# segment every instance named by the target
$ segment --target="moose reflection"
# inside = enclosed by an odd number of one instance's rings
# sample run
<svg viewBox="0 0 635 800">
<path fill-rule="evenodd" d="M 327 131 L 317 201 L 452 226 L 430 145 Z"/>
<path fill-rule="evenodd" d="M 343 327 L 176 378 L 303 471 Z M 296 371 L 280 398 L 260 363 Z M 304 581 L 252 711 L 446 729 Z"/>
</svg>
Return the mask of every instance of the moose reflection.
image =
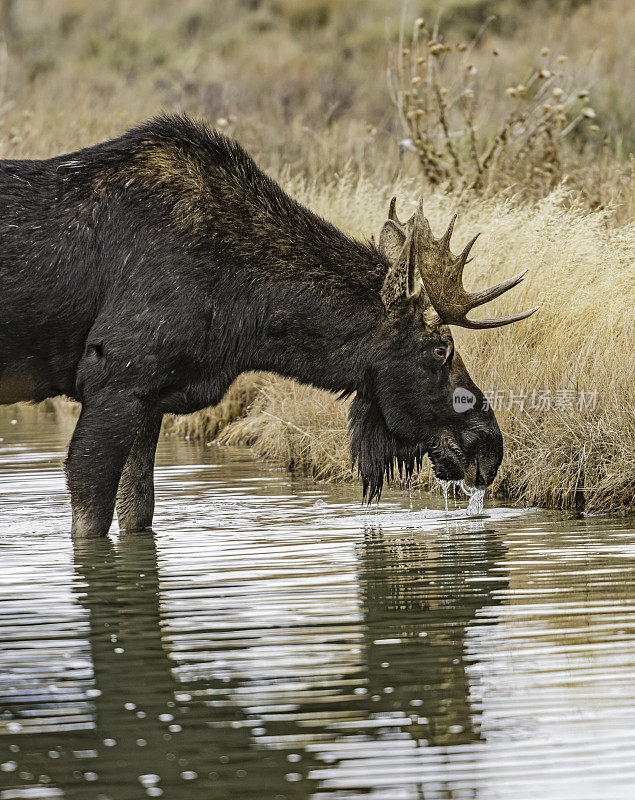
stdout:
<svg viewBox="0 0 635 800">
<path fill-rule="evenodd" d="M 304 697 L 300 686 L 291 714 L 272 707 L 268 709 L 266 745 L 261 737 L 262 717 L 254 710 L 276 678 L 219 676 L 203 659 L 185 680 L 178 676 L 167 648 L 154 535 L 150 533 L 122 536 L 116 546 L 109 539 L 75 543 L 75 592 L 88 617 L 92 676 L 81 670 L 78 681 L 60 682 L 53 698 L 31 693 L 27 700 L 0 702 L 3 719 L 24 723 L 22 732 L 9 732 L 0 746 L 0 762 L 16 768 L 1 774 L 6 787 L 48 786 L 66 798 L 128 800 L 134 787 L 185 800 L 208 797 L 310 798 L 319 786 L 325 748 L 361 732 L 369 719 L 403 717 L 402 731 L 423 745 L 465 743 L 477 737 L 469 704 L 469 687 L 462 660 L 465 631 L 478 608 L 492 602 L 492 590 L 501 583 L 488 572 L 501 553 L 495 536 L 480 534 L 476 584 L 465 577 L 465 553 L 448 543 L 434 552 L 416 540 L 386 539 L 379 533 L 367 533 L 358 555 L 363 618 L 359 625 L 363 643 L 359 664 L 353 667 L 354 685 L 367 688 L 365 695 L 351 695 L 349 687 L 328 686 L 325 697 Z M 183 618 L 193 640 L 202 634 Z M 380 725 L 372 728 L 370 738 L 385 736 Z M 44 721 L 40 731 L 31 732 L 35 718 Z M 287 760 L 290 752 L 302 754 L 296 762 Z M 345 730 L 340 727 L 344 707 L 347 720 Z"/>
<path fill-rule="evenodd" d="M 25 722 L 62 713 L 68 722 L 75 717 L 77 730 L 67 723 L 63 732 L 24 733 L 0 737 L 0 762 L 16 769 L 1 773 L 0 784 L 9 787 L 50 786 L 51 795 L 78 800 L 129 800 L 133 796 L 149 796 L 189 799 L 237 797 L 238 793 L 268 800 L 282 795 L 292 800 L 310 797 L 310 783 L 304 779 L 290 783 L 284 775 L 299 770 L 287 760 L 285 751 L 259 751 L 250 732 L 250 723 L 237 705 L 221 703 L 219 708 L 207 699 L 231 693 L 233 683 L 209 678 L 182 683 L 173 676 L 173 666 L 163 641 L 157 555 L 153 532 L 145 534 L 122 536 L 116 549 L 109 539 L 91 541 L 75 547 L 76 590 L 79 601 L 88 613 L 94 689 L 82 692 L 92 705 L 92 714 L 81 713 L 81 703 L 61 686 L 57 704 L 32 698 L 27 704 L 0 702 L 2 717 Z M 305 758 L 304 770 L 311 767 Z"/>
<path fill-rule="evenodd" d="M 366 667 L 371 708 L 375 714 L 402 714 L 406 723 L 403 729 L 421 745 L 443 746 L 467 743 L 479 739 L 477 720 L 469 701 L 470 691 L 465 659 L 465 632 L 481 608 L 495 603 L 495 593 L 507 584 L 494 569 L 504 556 L 504 549 L 496 532 L 482 530 L 470 539 L 436 538 L 433 543 L 405 536 L 385 535 L 378 531 L 368 532 L 360 556 L 359 578 L 365 614 Z"/>
</svg>

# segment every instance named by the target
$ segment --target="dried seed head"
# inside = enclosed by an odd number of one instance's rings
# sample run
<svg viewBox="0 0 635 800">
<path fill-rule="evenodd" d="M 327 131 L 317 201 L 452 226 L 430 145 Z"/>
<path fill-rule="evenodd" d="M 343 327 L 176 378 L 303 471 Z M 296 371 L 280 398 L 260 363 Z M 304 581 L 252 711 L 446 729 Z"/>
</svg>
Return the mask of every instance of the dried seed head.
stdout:
<svg viewBox="0 0 635 800">
<path fill-rule="evenodd" d="M 565 55 L 560 55 L 557 60 L 559 64 L 564 64 L 568 59 L 569 58 Z"/>
<path fill-rule="evenodd" d="M 410 54 L 410 49 L 406 48 L 405 47 L 402 51 L 402 53 L 404 57 L 408 57 Z"/>
<path fill-rule="evenodd" d="M 415 87 L 417 87 L 421 82 L 421 77 L 419 76 L 414 76 L 411 81 L 412 85 Z"/>
<path fill-rule="evenodd" d="M 443 52 L 446 53 L 451 53 L 452 51 L 452 47 L 449 45 L 444 45 L 442 49 Z"/>
<path fill-rule="evenodd" d="M 459 52 L 465 52 L 467 48 L 467 45 L 464 43 L 460 43 L 456 45 L 458 53 Z"/>
<path fill-rule="evenodd" d="M 447 96 L 448 94 L 448 89 L 444 87 L 441 87 L 439 90 L 440 95 L 443 96 Z"/>
<path fill-rule="evenodd" d="M 494 49 L 493 47 L 492 53 L 495 57 L 496 56 L 500 55 L 500 49 L 496 47 Z"/>
<path fill-rule="evenodd" d="M 562 114 L 565 110 L 565 106 L 563 104 L 560 104 L 556 105 L 556 110 L 557 112 Z"/>
<path fill-rule="evenodd" d="M 469 65 L 466 67 L 466 71 L 468 75 L 473 76 L 477 74 L 477 68 L 473 65 Z"/>
<path fill-rule="evenodd" d="M 551 104 L 547 103 L 545 103 L 542 105 L 542 109 L 545 114 L 548 114 L 550 111 L 551 113 L 552 108 Z"/>
<path fill-rule="evenodd" d="M 553 96 L 557 98 L 561 98 L 564 94 L 563 88 L 557 87 L 555 88 L 554 88 L 552 92 Z"/>
<path fill-rule="evenodd" d="M 425 27 L 425 19 L 422 17 L 420 17 L 415 20 L 415 26 L 419 29 L 421 29 Z"/>
<path fill-rule="evenodd" d="M 540 55 L 544 58 L 545 58 L 549 55 L 550 51 L 550 49 L 546 47 L 543 47 L 540 52 Z"/>
<path fill-rule="evenodd" d="M 516 86 L 516 90 L 519 95 L 525 95 L 527 91 L 527 87 L 523 84 L 519 84 Z"/>
<path fill-rule="evenodd" d="M 506 90 L 507 95 L 511 97 L 516 97 L 518 92 L 516 87 L 508 87 Z"/>
<path fill-rule="evenodd" d="M 584 107 L 581 112 L 582 116 L 588 119 L 595 119 L 596 117 L 596 113 L 593 108 L 589 107 Z"/>
<path fill-rule="evenodd" d="M 221 117 L 216 120 L 216 126 L 220 128 L 224 128 L 225 127 L 229 124 L 228 119 L 224 118 L 225 117 Z"/>
<path fill-rule="evenodd" d="M 539 77 L 543 79 L 547 79 L 551 77 L 552 74 L 550 70 L 543 68 L 539 71 Z"/>
<path fill-rule="evenodd" d="M 424 64 L 426 60 L 425 57 L 418 57 L 416 63 L 420 66 Z"/>
<path fill-rule="evenodd" d="M 581 99 L 585 99 L 589 97 L 589 91 L 587 90 L 583 90 L 579 91 L 577 96 Z"/>
<path fill-rule="evenodd" d="M 557 118 L 557 122 L 560 127 L 564 127 L 565 123 L 566 124 L 567 120 L 566 116 L 563 114 L 559 114 Z"/>
<path fill-rule="evenodd" d="M 417 118 L 421 118 L 424 114 L 424 113 L 423 109 L 420 109 L 420 108 L 416 110 L 416 116 Z"/>
<path fill-rule="evenodd" d="M 470 99 L 474 97 L 474 92 L 472 89 L 468 88 L 463 93 L 464 97 Z"/>
<path fill-rule="evenodd" d="M 588 130 L 594 133 L 598 133 L 600 131 L 600 127 L 596 124 L 591 124 L 590 126 L 589 124 Z"/>
</svg>

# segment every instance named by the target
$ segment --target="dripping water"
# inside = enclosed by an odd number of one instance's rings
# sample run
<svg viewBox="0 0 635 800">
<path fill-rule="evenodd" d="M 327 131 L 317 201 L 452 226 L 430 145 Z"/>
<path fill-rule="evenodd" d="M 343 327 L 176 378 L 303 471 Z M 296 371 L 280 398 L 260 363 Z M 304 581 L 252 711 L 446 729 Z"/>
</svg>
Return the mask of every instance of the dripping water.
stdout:
<svg viewBox="0 0 635 800">
<path fill-rule="evenodd" d="M 460 487 L 465 494 L 469 496 L 468 506 L 467 507 L 466 512 L 468 516 L 475 516 L 480 515 L 483 511 L 485 490 L 466 485 L 464 481 L 460 481 Z"/>
<path fill-rule="evenodd" d="M 463 481 L 455 481 L 438 479 L 438 482 L 441 486 L 444 498 L 446 515 L 449 513 L 448 498 L 448 491 L 450 486 L 459 486 L 461 489 L 469 498 L 466 514 L 469 516 L 479 516 L 483 511 L 485 490 L 470 486 Z"/>
<path fill-rule="evenodd" d="M 446 514 L 449 513 L 448 502 L 448 491 L 450 486 L 456 482 L 448 480 L 441 479 L 437 479 L 442 488 L 444 498 L 445 506 L 445 510 Z"/>
</svg>

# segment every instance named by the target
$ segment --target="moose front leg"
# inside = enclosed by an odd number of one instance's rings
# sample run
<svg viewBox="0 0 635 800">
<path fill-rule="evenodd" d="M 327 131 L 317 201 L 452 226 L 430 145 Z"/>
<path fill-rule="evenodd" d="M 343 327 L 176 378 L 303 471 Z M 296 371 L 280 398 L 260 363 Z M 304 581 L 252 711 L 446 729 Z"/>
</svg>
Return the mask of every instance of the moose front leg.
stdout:
<svg viewBox="0 0 635 800">
<path fill-rule="evenodd" d="M 151 527 L 154 509 L 154 464 L 156 448 L 162 422 L 162 414 L 153 412 L 148 415 L 139 431 L 126 461 L 120 481 L 116 499 L 116 506 L 119 528 L 123 530 L 142 530 Z"/>
<path fill-rule="evenodd" d="M 73 518 L 72 535 L 76 537 L 90 537 L 106 535 L 112 522 L 116 495 L 123 469 L 138 432 L 146 417 L 146 407 L 132 392 L 114 391 L 108 394 L 104 391 L 98 395 L 85 399 L 80 417 L 70 444 L 66 467 L 67 480 L 70 491 Z"/>
</svg>

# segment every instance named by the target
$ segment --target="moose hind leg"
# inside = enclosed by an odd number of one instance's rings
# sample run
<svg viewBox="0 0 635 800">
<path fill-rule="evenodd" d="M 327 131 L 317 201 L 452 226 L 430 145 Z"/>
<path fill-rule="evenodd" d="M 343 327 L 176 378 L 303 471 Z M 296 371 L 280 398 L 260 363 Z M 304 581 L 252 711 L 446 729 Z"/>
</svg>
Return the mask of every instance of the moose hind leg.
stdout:
<svg viewBox="0 0 635 800">
<path fill-rule="evenodd" d="M 106 535 L 113 519 L 116 494 L 123 468 L 146 414 L 145 405 L 132 393 L 114 391 L 110 393 L 102 392 L 85 401 L 70 445 L 66 466 L 67 481 L 70 491 L 73 516 L 72 533 L 74 537 L 86 537 Z"/>
<path fill-rule="evenodd" d="M 154 464 L 156 448 L 162 422 L 162 414 L 153 412 L 148 415 L 139 431 L 126 461 L 120 481 L 116 499 L 116 506 L 119 528 L 123 530 L 142 530 L 151 527 L 154 509 Z"/>
</svg>

